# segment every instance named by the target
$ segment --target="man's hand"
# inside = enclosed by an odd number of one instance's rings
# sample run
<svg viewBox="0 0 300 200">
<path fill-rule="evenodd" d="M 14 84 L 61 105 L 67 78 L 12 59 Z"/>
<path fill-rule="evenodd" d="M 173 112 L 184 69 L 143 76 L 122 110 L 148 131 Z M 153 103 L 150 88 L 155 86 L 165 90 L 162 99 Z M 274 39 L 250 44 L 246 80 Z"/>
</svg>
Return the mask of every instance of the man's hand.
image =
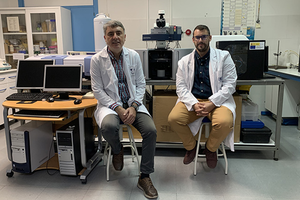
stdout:
<svg viewBox="0 0 300 200">
<path fill-rule="evenodd" d="M 208 115 L 216 106 L 211 102 L 199 102 L 193 105 L 194 112 L 195 111 L 197 116 L 208 116 Z"/>
<path fill-rule="evenodd" d="M 118 106 L 115 110 L 118 114 L 118 115 L 124 124 L 132 124 L 135 120 L 136 116 L 136 112 L 134 108 L 132 107 L 128 107 L 126 110 L 120 106 Z"/>
</svg>

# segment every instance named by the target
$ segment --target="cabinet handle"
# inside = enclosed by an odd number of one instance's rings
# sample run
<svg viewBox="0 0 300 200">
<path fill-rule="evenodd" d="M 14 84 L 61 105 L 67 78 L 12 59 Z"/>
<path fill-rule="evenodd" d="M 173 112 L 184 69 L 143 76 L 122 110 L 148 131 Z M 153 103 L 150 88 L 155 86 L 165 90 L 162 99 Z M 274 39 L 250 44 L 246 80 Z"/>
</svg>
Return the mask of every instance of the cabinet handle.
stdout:
<svg viewBox="0 0 300 200">
<path fill-rule="evenodd" d="M 0 81 L 4 81 L 6 79 L 4 78 L 0 78 Z"/>
<path fill-rule="evenodd" d="M 4 93 L 6 90 L 7 89 L 2 89 L 1 88 L 0 93 Z"/>
<path fill-rule="evenodd" d="M 14 79 L 17 77 L 15 76 L 11 76 L 7 78 Z"/>
</svg>

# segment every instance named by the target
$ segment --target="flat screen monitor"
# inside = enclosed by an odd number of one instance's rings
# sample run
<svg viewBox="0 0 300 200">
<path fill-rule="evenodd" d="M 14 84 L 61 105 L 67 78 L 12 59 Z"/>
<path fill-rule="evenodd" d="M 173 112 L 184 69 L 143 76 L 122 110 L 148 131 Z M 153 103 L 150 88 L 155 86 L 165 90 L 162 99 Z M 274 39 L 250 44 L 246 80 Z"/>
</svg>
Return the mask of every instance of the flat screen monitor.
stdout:
<svg viewBox="0 0 300 200">
<path fill-rule="evenodd" d="M 55 61 L 51 59 L 44 59 L 42 60 L 19 60 L 18 63 L 17 70 L 16 89 L 29 89 L 33 90 L 38 89 L 43 89 L 44 79 L 44 75 L 45 65 L 54 65 Z"/>
<path fill-rule="evenodd" d="M 69 96 L 69 92 L 80 92 L 82 87 L 82 65 L 46 65 L 45 68 L 44 82 L 44 86 L 43 90 L 45 91 L 52 92 L 59 92 L 59 97 L 55 100 L 71 100 L 76 98 L 70 98 Z"/>
</svg>

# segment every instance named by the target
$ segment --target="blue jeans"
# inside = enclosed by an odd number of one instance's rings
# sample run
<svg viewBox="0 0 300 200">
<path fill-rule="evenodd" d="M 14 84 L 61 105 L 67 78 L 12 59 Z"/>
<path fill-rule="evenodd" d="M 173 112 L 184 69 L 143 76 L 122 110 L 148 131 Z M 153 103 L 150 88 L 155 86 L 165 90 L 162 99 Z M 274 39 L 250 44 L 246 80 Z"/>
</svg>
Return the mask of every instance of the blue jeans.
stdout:
<svg viewBox="0 0 300 200">
<path fill-rule="evenodd" d="M 132 125 L 139 131 L 143 139 L 142 144 L 142 157 L 140 169 L 141 172 L 147 174 L 154 172 L 154 159 L 156 144 L 156 140 L 157 132 L 152 118 L 148 115 L 144 113 L 138 112 L 135 120 Z M 102 135 L 107 142 L 111 145 L 113 154 L 118 154 L 121 150 L 121 145 L 119 137 L 119 129 L 120 119 L 118 115 L 110 114 L 105 117 L 102 122 L 100 132 L 101 130 Z"/>
</svg>

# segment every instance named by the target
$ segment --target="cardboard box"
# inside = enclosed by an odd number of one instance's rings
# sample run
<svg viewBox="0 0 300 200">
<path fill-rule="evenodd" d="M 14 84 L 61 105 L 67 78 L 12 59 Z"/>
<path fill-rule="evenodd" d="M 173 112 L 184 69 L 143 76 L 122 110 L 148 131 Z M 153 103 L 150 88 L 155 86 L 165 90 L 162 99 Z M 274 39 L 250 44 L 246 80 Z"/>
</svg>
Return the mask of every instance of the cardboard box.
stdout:
<svg viewBox="0 0 300 200">
<path fill-rule="evenodd" d="M 234 130 L 234 143 L 236 143 L 240 142 L 241 123 L 242 113 L 242 96 L 238 95 L 240 94 L 235 93 L 233 96 L 234 100 L 236 104 L 236 116 Z M 202 133 L 200 142 L 205 142 L 207 139 L 204 134 L 203 135 Z M 203 127 L 203 133 L 205 132 L 205 127 Z M 198 133 L 195 137 L 198 139 Z"/>
<path fill-rule="evenodd" d="M 177 100 L 177 96 L 173 95 L 175 96 L 153 96 L 153 118 L 157 131 L 157 142 L 181 142 L 181 140 L 177 134 L 173 131 L 172 131 L 170 126 L 168 122 L 168 116 L 171 111 L 175 105 L 175 104 Z"/>
<path fill-rule="evenodd" d="M 238 95 L 240 94 L 235 93 L 233 96 L 236 104 L 236 117 L 234 131 L 234 142 L 236 143 L 240 142 L 240 136 L 241 126 L 242 110 L 242 96 Z"/>
<path fill-rule="evenodd" d="M 153 96 L 153 119 L 156 126 L 157 132 L 157 142 L 181 142 L 181 140 L 177 134 L 173 131 L 172 131 L 170 126 L 168 123 L 167 119 L 170 112 L 173 108 L 174 107 L 177 100 L 177 96 L 173 95 L 175 96 Z M 236 143 L 240 141 L 241 117 L 242 102 L 242 98 L 240 95 L 236 94 L 233 96 L 236 104 L 236 117 L 234 131 L 234 142 Z M 203 133 L 201 136 L 201 142 L 205 142 L 207 140 L 204 135 Z M 198 134 L 194 137 L 198 138 Z"/>
<path fill-rule="evenodd" d="M 157 142 L 182 142 L 178 135 L 173 131 L 172 131 L 170 126 L 168 122 L 168 116 L 171 111 L 175 105 L 176 101 L 177 101 L 177 97 L 175 92 L 164 93 L 158 92 L 159 95 L 153 95 L 153 118 L 157 131 Z M 242 101 L 242 96 L 236 94 L 233 96 L 236 104 L 236 117 L 234 131 L 234 142 L 236 143 L 240 142 L 241 119 Z M 142 138 L 139 132 L 131 125 L 132 132 L 135 139 L 140 139 Z M 206 139 L 203 133 L 200 140 L 205 143 Z M 126 129 L 124 129 L 123 137 L 128 138 Z M 198 138 L 198 134 L 194 137 Z M 169 96 L 163 96 L 165 95 L 171 95 Z"/>
</svg>

